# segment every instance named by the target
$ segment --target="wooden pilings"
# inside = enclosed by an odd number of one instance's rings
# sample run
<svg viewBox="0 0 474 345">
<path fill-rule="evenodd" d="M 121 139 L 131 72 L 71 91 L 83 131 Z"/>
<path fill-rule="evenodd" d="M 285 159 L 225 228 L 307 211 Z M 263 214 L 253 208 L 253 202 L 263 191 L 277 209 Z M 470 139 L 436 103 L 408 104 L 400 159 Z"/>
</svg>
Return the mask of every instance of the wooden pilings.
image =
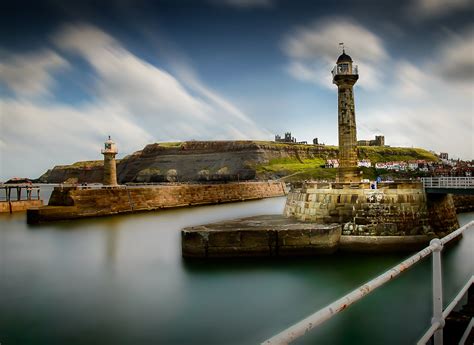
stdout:
<svg viewBox="0 0 474 345">
<path fill-rule="evenodd" d="M 40 187 L 36 185 L 29 183 L 24 183 L 22 184 L 0 184 L 0 212 L 13 213 L 11 212 L 22 210 L 26 210 L 26 208 L 36 206 L 41 206 L 42 202 L 40 199 Z"/>
<path fill-rule="evenodd" d="M 15 201 L 28 200 L 32 200 L 33 198 L 34 191 L 36 191 L 36 199 L 40 201 L 40 187 L 36 185 L 30 184 L 0 184 L 0 190 L 4 191 L 5 199 L 0 201 Z M 12 190 L 16 190 L 16 200 L 13 200 L 12 195 Z M 22 194 L 23 188 L 26 192 L 26 199 L 22 199 Z"/>
</svg>

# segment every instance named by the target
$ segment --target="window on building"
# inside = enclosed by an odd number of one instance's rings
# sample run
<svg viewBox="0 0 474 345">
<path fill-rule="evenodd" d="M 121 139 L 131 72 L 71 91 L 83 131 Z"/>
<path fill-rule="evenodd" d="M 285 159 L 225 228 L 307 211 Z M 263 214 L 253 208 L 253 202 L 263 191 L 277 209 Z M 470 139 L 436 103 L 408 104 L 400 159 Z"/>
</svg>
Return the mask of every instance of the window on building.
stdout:
<svg viewBox="0 0 474 345">
<path fill-rule="evenodd" d="M 349 72 L 349 68 L 348 64 L 339 64 L 338 67 L 338 72 L 341 73 L 347 73 Z"/>
</svg>

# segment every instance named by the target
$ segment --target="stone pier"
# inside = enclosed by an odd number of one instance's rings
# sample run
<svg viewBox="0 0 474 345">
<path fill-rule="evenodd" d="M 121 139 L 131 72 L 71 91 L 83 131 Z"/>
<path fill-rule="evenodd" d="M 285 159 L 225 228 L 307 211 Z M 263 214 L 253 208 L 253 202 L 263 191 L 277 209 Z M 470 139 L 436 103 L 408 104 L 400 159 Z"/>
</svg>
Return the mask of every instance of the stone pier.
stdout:
<svg viewBox="0 0 474 345">
<path fill-rule="evenodd" d="M 378 189 L 370 189 L 368 184 L 316 183 L 306 183 L 303 187 L 289 192 L 284 212 L 287 217 L 293 217 L 302 221 L 325 223 L 341 223 L 343 227 L 343 235 L 386 236 L 424 235 L 443 234 L 451 232 L 459 227 L 451 196 L 440 197 L 425 193 L 421 183 L 398 183 L 378 183 Z"/>
<path fill-rule="evenodd" d="M 262 216 L 251 217 L 186 228 L 182 230 L 182 253 L 184 257 L 199 258 L 246 257 L 262 257 L 299 256 L 325 254 L 330 254 L 337 250 L 341 235 L 341 226 L 337 224 L 321 224 L 307 223 L 289 219 L 281 215 L 266 215 Z"/>
<path fill-rule="evenodd" d="M 73 219 L 89 217 L 114 215 L 115 214 L 159 210 L 157 209 L 182 207 L 223 203 L 259 199 L 286 195 L 285 183 L 270 181 L 268 182 L 244 182 L 209 184 L 169 184 L 142 186 L 121 186 L 101 188 L 63 187 L 56 187 L 53 191 L 47 206 L 28 209 L 27 214 L 27 222 L 31 224 L 49 221 Z"/>
</svg>

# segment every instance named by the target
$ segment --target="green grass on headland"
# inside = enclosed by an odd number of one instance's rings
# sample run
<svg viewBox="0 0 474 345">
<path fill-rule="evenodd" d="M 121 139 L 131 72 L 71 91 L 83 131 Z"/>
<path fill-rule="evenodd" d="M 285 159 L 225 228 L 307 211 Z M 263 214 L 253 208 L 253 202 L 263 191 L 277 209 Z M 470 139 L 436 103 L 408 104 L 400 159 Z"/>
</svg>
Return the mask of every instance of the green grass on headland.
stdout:
<svg viewBox="0 0 474 345">
<path fill-rule="evenodd" d="M 369 159 L 373 163 L 381 162 L 398 161 L 422 160 L 433 161 L 437 161 L 438 159 L 435 155 L 426 150 L 418 148 L 385 147 L 369 146 L 364 146 L 362 147 L 358 147 L 359 155 L 359 159 Z"/>
<path fill-rule="evenodd" d="M 258 176 L 276 176 L 281 177 L 290 175 L 294 175 L 286 180 L 290 181 L 294 180 L 331 179 L 335 179 L 336 169 L 327 169 L 320 166 L 325 165 L 325 160 L 321 158 L 306 159 L 300 160 L 290 157 L 288 158 L 271 159 L 268 164 L 262 164 L 255 167 Z"/>
<path fill-rule="evenodd" d="M 325 158 L 319 157 L 308 159 L 300 160 L 296 157 L 272 159 L 267 163 L 256 166 L 257 176 L 262 178 L 271 177 L 275 178 L 280 177 L 289 176 L 287 181 L 291 181 L 308 180 L 312 179 L 317 180 L 329 180 L 335 178 L 337 169 L 325 168 L 321 167 L 325 164 Z M 439 160 L 435 155 L 423 149 L 415 148 L 385 147 L 359 147 L 359 159 L 369 159 L 373 165 L 378 162 L 423 160 L 432 161 Z M 360 168 L 363 172 L 363 178 L 373 179 L 381 175 L 394 176 L 398 173 L 377 170 L 373 167 L 371 168 Z M 293 144 L 277 143 L 269 142 L 267 144 L 289 146 L 294 147 Z M 421 175 L 414 172 L 405 172 L 406 177 Z M 338 147 L 330 146 L 324 146 L 330 151 L 335 151 Z M 308 147 L 308 145 L 302 145 L 301 146 Z"/>
</svg>

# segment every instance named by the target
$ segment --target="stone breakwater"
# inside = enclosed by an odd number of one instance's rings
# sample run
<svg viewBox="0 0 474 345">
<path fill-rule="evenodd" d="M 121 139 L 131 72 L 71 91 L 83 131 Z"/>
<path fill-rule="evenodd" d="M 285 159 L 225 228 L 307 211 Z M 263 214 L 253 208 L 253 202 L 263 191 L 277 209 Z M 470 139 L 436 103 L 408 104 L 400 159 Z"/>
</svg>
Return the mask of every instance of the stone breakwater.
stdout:
<svg viewBox="0 0 474 345">
<path fill-rule="evenodd" d="M 38 207 L 43 205 L 43 201 L 41 200 L 21 200 L 19 201 L 1 201 L 0 204 L 0 213 L 10 213 L 14 212 L 25 211 L 29 208 L 34 207 Z"/>
<path fill-rule="evenodd" d="M 32 224 L 48 221 L 62 220 L 146 211 L 150 211 L 158 209 L 222 203 L 259 199 L 286 195 L 285 185 L 281 182 L 237 182 L 222 184 L 184 184 L 141 186 L 133 186 L 110 188 L 90 189 L 74 187 L 56 187 L 53 191 L 47 206 L 28 209 L 27 214 L 27 223 Z"/>
<path fill-rule="evenodd" d="M 434 235 L 382 236 L 352 236 L 342 235 L 342 224 L 321 224 L 305 222 L 279 215 L 265 215 L 238 219 L 185 228 L 181 231 L 182 255 L 186 258 L 218 258 L 241 257 L 277 257 L 306 256 L 332 254 L 337 251 L 354 252 L 368 252 L 381 253 L 418 250 L 427 245 Z"/>
<path fill-rule="evenodd" d="M 369 189 L 369 184 L 340 184 L 308 183 L 299 188 L 289 192 L 284 213 L 287 217 L 291 217 L 303 221 L 323 223 L 338 223 L 343 225 L 342 234 L 356 236 L 380 236 L 437 235 L 441 236 L 454 230 L 459 227 L 453 201 L 451 195 L 427 195 L 419 183 L 380 183 L 377 189 Z"/>
<path fill-rule="evenodd" d="M 455 208 L 457 213 L 470 212 L 474 212 L 474 195 L 453 195 L 453 199 Z"/>
<path fill-rule="evenodd" d="M 322 224 L 306 223 L 289 219 L 281 215 L 266 215 L 239 219 L 186 228 L 182 230 L 182 253 L 184 257 L 195 258 L 249 257 L 267 257 L 327 254 L 336 252 L 341 235 L 341 226 L 337 224 Z"/>
</svg>

